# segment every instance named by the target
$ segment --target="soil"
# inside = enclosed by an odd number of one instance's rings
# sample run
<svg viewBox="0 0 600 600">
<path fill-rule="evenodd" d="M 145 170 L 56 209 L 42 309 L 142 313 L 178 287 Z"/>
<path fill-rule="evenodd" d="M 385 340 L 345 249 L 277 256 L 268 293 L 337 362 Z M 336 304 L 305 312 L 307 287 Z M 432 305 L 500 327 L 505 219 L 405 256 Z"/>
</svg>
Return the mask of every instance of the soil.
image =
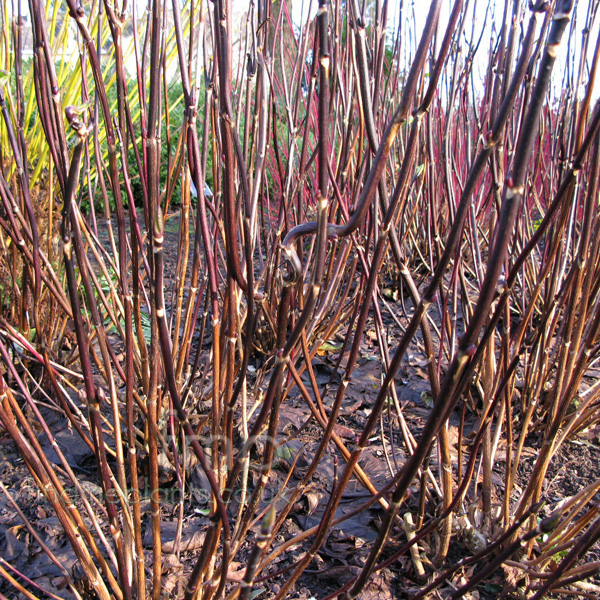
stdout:
<svg viewBox="0 0 600 600">
<path fill-rule="evenodd" d="M 330 533 L 325 544 L 296 585 L 291 598 L 306 600 L 326 598 L 357 575 L 377 534 L 383 512 L 376 504 L 343 522 Z M 174 553 L 178 505 L 175 498 L 164 497 L 163 511 L 164 576 L 163 598 L 180 597 L 204 539 L 207 508 L 206 478 L 198 465 L 190 464 L 190 491 L 187 498 L 179 556 Z M 77 574 L 76 559 L 57 520 L 7 433 L 0 429 L 0 479 L 21 511 L 69 573 Z M 60 566 L 53 564 L 24 524 L 15 506 L 0 492 L 0 556 L 35 583 L 62 598 L 70 598 Z M 600 479 L 600 446 L 597 439 L 581 438 L 565 442 L 548 471 L 543 492 L 548 504 L 542 515 L 548 515 L 560 502 Z M 276 467 L 270 477 L 268 489 L 279 491 L 299 451 L 305 450 L 294 467 L 288 490 L 297 483 L 308 465 L 304 456 L 311 456 L 321 438 L 321 428 L 311 419 L 307 406 L 296 390 L 287 400 L 279 425 L 280 435 L 289 441 L 278 449 Z M 382 379 L 373 329 L 368 326 L 361 354 L 336 427 L 337 434 L 350 446 L 365 424 Z M 310 484 L 298 501 L 275 541 L 275 546 L 318 523 L 334 484 L 343 467 L 343 460 L 331 450 L 325 456 Z M 428 378 L 417 340 L 404 360 L 397 379 L 398 394 L 406 423 L 416 438 L 431 409 Z M 101 495 L 95 463 L 87 447 L 69 427 L 61 414 L 46 407 L 41 410 L 72 468 L 94 495 Z M 373 437 L 360 462 L 377 488 L 390 479 L 386 453 L 395 471 L 407 459 L 397 421 L 387 422 L 383 446 L 381 431 Z M 366 599 L 410 598 L 424 585 L 407 554 L 376 574 L 358 598 Z M 465 598 L 477 599 L 518 598 L 518 579 L 508 570 L 498 570 Z M 275 561 L 255 584 L 255 598 L 274 598 L 294 564 L 290 553 L 284 553 L 279 561 Z M 351 481 L 336 516 L 348 515 L 371 496 L 355 481 Z M 527 442 L 518 473 L 518 485 L 522 490 L 530 477 L 540 439 L 533 436 Z M 322 391 L 334 375 L 335 353 L 324 352 L 314 364 L 317 380 Z M 463 535 L 455 534 L 446 567 L 476 551 Z M 448 598 L 476 569 L 477 565 L 460 570 L 441 588 L 439 598 Z M 252 545 L 250 541 L 239 553 L 228 575 L 234 580 L 242 578 Z M 493 478 L 497 498 L 503 497 L 503 456 L 499 453 Z M 476 414 L 467 409 L 463 457 L 469 455 L 469 433 L 476 425 Z M 165 249 L 177 247 L 177 221 L 167 221 Z M 454 458 L 458 449 L 457 426 L 461 418 L 459 413 L 452 415 L 449 430 Z M 394 529 L 384 557 L 388 556 L 405 541 L 404 533 Z M 164 490 L 175 489 L 175 473 L 166 463 L 162 473 Z M 478 502 L 471 487 L 465 500 L 465 514 L 477 515 Z M 23 597 L 1 576 L 0 593 L 10 599 Z M 38 438 L 51 462 L 58 464 L 58 458 L 42 433 Z M 418 509 L 419 487 L 416 481 L 408 507 L 415 515 Z M 397 327 L 389 314 L 384 312 L 391 348 Z M 177 258 L 168 252 L 165 258 L 167 274 L 175 272 Z M 587 555 L 586 561 L 600 561 L 600 550 L 597 544 Z M 148 525 L 144 535 L 144 545 L 151 548 L 152 540 Z M 405 320 L 399 303 L 391 305 L 398 318 Z M 309 541 L 295 549 L 295 558 L 309 547 Z M 146 499 L 141 506 L 148 524 L 149 504 Z M 436 544 L 435 536 L 424 539 L 423 546 Z M 429 500 L 425 510 L 434 512 L 436 503 Z M 589 501 L 600 503 L 599 491 Z M 435 473 L 435 452 L 430 464 Z M 600 578 L 590 580 L 598 586 Z"/>
</svg>

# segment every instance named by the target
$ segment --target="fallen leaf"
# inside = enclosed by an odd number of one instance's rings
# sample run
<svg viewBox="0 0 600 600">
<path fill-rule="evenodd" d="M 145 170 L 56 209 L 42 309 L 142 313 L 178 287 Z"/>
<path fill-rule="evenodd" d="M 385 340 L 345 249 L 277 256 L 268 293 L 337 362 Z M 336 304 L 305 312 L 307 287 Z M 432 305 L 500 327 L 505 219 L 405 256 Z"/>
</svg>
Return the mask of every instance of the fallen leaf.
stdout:
<svg viewBox="0 0 600 600">
<path fill-rule="evenodd" d="M 350 428 L 340 424 L 336 424 L 334 427 L 334 432 L 339 436 L 343 438 L 348 439 L 354 440 L 357 436 L 357 432 Z"/>
<path fill-rule="evenodd" d="M 242 580 L 246 571 L 246 564 L 236 561 L 232 561 L 229 566 L 227 574 L 227 581 L 236 581 L 238 582 Z"/>
<path fill-rule="evenodd" d="M 6 531 L 5 536 L 6 546 L 3 553 L 3 558 L 10 562 L 12 562 L 18 567 L 26 561 L 28 553 L 28 544 L 18 539 L 18 533 L 23 529 L 24 525 L 19 525 L 8 528 Z"/>
<path fill-rule="evenodd" d="M 163 598 L 172 597 L 179 597 L 183 594 L 185 578 L 183 577 L 184 569 L 183 565 L 175 555 L 171 554 L 163 557 L 162 564 L 161 564 L 163 576 L 161 594 Z"/>
<path fill-rule="evenodd" d="M 179 552 L 187 552 L 196 550 L 202 546 L 206 535 L 205 531 L 200 529 L 199 519 L 195 519 L 184 525 L 181 536 L 179 547 Z M 161 526 L 162 550 L 165 554 L 170 554 L 176 552 L 175 541 L 177 530 L 177 521 L 162 521 Z M 150 548 L 153 544 L 152 529 L 149 525 L 145 531 L 143 542 L 145 547 Z"/>
<path fill-rule="evenodd" d="M 388 580 L 389 579 L 386 573 L 376 572 L 371 577 L 364 588 L 357 597 L 357 600 L 393 600 L 397 597 L 393 591 Z"/>
</svg>

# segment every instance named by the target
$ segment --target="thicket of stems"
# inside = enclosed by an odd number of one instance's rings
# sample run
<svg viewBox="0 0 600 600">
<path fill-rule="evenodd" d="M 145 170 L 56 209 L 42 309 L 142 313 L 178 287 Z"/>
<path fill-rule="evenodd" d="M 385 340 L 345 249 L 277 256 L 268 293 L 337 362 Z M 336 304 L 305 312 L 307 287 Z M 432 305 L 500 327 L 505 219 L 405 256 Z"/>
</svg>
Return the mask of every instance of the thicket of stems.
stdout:
<svg viewBox="0 0 600 600">
<path fill-rule="evenodd" d="M 377 569 L 404 564 L 422 598 L 474 564 L 479 566 L 450 596 L 457 599 L 491 577 L 502 565 L 519 570 L 525 594 L 537 599 L 552 590 L 576 592 L 600 567 L 585 556 L 600 537 L 599 479 L 559 503 L 544 497 L 545 481 L 565 445 L 598 427 L 600 388 L 589 378 L 600 352 L 599 110 L 594 91 L 600 43 L 592 39 L 599 2 L 575 13 L 571 0 L 530 4 L 515 0 L 470 26 L 480 9 L 468 2 L 432 0 L 421 28 L 401 5 L 397 22 L 391 24 L 392 2 L 318 1 L 313 19 L 296 25 L 288 2 L 253 1 L 238 15 L 230 0 L 151 1 L 143 13 L 138 2 L 29 0 L 27 12 L 19 0 L 2 8 L 0 124 L 0 423 L 58 518 L 76 556 L 80 574 L 62 570 L 71 595 L 126 600 L 164 595 L 164 515 L 167 506 L 161 476 L 168 463 L 178 492 L 175 552 L 179 555 L 183 523 L 192 510 L 192 470 L 199 465 L 209 498 L 202 546 L 191 559 L 183 594 L 187 600 L 246 599 L 277 581 L 276 600 L 288 598 L 340 519 L 339 507 L 354 480 L 371 495 L 346 518 L 380 507 L 377 537 L 361 556 L 358 575 L 328 597 L 356 598 Z M 368 329 L 381 383 L 350 443 L 339 425 L 365 349 Z M 58 411 L 94 454 L 101 501 L 92 498 L 45 418 L 47 405 Z M 331 454 L 336 474 L 322 501 L 319 524 L 292 536 L 284 527 Z M 409 352 L 422 358 L 432 403 L 421 426 L 408 419 L 400 374 Z M 320 435 L 293 457 L 283 478 L 276 459 L 291 437 L 279 421 L 291 402 L 299 402 Z M 361 458 L 374 439 L 381 444 L 389 471 L 386 484 L 376 480 Z M 19 591 L 38 596 L 36 584 L 2 559 L 0 573 Z M 61 565 L 36 532 L 36 524 L 3 484 L 2 489 L 51 560 Z M 453 543 L 462 546 L 470 535 L 480 544 L 457 565 L 446 560 Z M 314 373 L 325 351 L 332 375 L 324 387 Z M 519 469 L 528 446 L 537 453 L 527 480 Z M 61 465 L 50 462 L 40 441 L 40 430 L 56 451 Z M 144 547 L 145 530 L 151 530 L 152 548 Z M 242 560 L 243 575 L 231 576 Z"/>
</svg>

